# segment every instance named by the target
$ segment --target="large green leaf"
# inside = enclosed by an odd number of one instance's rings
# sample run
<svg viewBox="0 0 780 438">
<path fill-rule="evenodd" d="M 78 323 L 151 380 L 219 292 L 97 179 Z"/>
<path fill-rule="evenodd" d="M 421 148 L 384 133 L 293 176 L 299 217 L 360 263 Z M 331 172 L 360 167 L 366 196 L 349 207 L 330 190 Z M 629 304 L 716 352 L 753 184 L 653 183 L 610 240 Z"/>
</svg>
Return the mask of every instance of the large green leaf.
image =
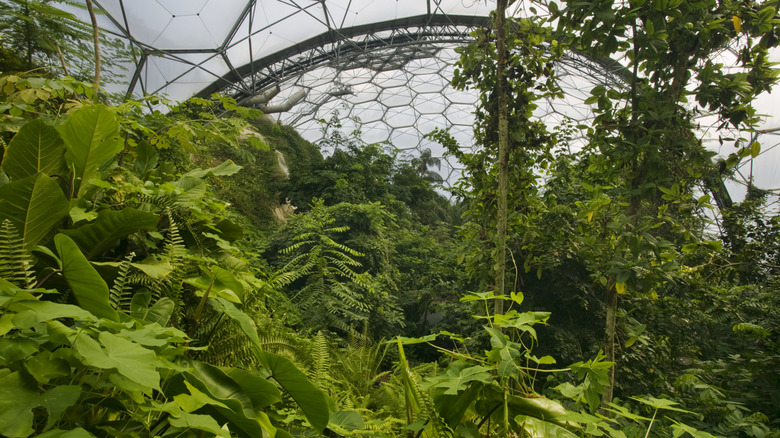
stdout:
<svg viewBox="0 0 780 438">
<path fill-rule="evenodd" d="M 14 372 L 0 378 L 0 427 L 0 435 L 10 437 L 27 437 L 34 432 L 32 426 L 34 418 L 33 410 L 37 407 L 44 407 L 48 412 L 48 424 L 53 424 L 58 420 L 61 413 L 66 409 L 76 403 L 81 393 L 81 387 L 76 385 L 65 385 L 57 386 L 43 393 L 39 392 L 35 381 L 26 377 L 18 372 Z"/>
<path fill-rule="evenodd" d="M 75 170 L 74 193 L 78 195 L 89 179 L 98 175 L 100 167 L 122 150 L 123 146 L 119 136 L 119 125 L 115 115 L 103 105 L 91 105 L 82 108 L 72 114 L 65 123 L 60 126 L 59 130 L 66 147 L 66 159 Z"/>
<path fill-rule="evenodd" d="M 212 365 L 201 362 L 195 362 L 192 367 L 192 371 L 185 374 L 185 379 L 193 386 L 216 400 L 226 404 L 238 412 L 245 412 L 251 416 L 254 412 L 253 404 L 251 399 L 236 381 L 231 378 L 221 369 Z"/>
<path fill-rule="evenodd" d="M 198 169 L 188 172 L 185 176 L 197 178 L 202 178 L 208 176 L 229 176 L 234 174 L 243 168 L 237 165 L 231 160 L 226 160 L 226 161 L 215 167 L 207 169 Z"/>
<path fill-rule="evenodd" d="M 497 369 L 499 377 L 519 379 L 519 375 L 521 371 L 517 364 L 517 360 L 521 359 L 522 355 L 520 351 L 521 345 L 511 341 L 501 332 L 491 327 L 485 327 L 485 330 L 489 332 L 491 336 L 490 342 L 493 348 L 488 355 L 489 359 L 497 363 Z"/>
<path fill-rule="evenodd" d="M 532 417 L 520 415 L 514 418 L 516 422 L 523 425 L 525 436 L 532 438 L 576 438 L 578 436 L 561 426 L 547 422 Z"/>
<path fill-rule="evenodd" d="M 85 334 L 81 334 L 74 343 L 74 347 L 83 358 L 86 364 L 103 369 L 115 369 L 123 376 L 144 387 L 160 390 L 160 376 L 155 367 L 157 356 L 154 351 L 147 349 L 136 343 L 104 331 L 99 334 L 99 342 Z"/>
<path fill-rule="evenodd" d="M 656 410 L 660 409 L 669 410 L 686 413 L 693 413 L 690 411 L 686 410 L 676 407 L 679 403 L 671 400 L 665 399 L 660 399 L 650 396 L 645 396 L 643 397 L 631 397 L 632 399 L 656 409 Z"/>
<path fill-rule="evenodd" d="M 60 318 L 70 318 L 84 321 L 95 320 L 96 316 L 84 309 L 75 305 L 55 303 L 50 301 L 28 300 L 23 300 L 14 303 L 9 306 L 9 310 L 17 312 L 13 317 L 13 321 L 15 326 L 20 329 L 24 329 L 32 327 L 37 324 L 44 321 L 48 321 Z"/>
<path fill-rule="evenodd" d="M 70 237 L 79 247 L 87 259 L 91 259 L 115 247 L 120 240 L 135 232 L 142 230 L 152 230 L 156 228 L 158 216 L 152 213 L 146 212 L 132 208 L 127 208 L 119 211 L 111 210 L 101 210 L 95 222 L 70 230 L 62 230 L 61 233 Z"/>
<path fill-rule="evenodd" d="M 27 249 L 39 243 L 68 213 L 69 204 L 58 184 L 52 178 L 41 173 L 0 186 L 0 222 L 7 218 L 21 234 L 23 247 Z"/>
<path fill-rule="evenodd" d="M 224 438 L 230 438 L 232 434 L 227 430 L 222 428 L 212 416 L 208 415 L 196 414 L 184 411 L 175 401 L 163 404 L 154 404 L 155 410 L 167 413 L 171 415 L 169 422 L 172 426 L 184 429 L 191 429 L 202 430 Z M 182 435 L 185 436 L 193 436 L 191 435 Z"/>
<path fill-rule="evenodd" d="M 193 365 L 193 371 L 184 375 L 190 385 L 221 404 L 209 403 L 208 410 L 213 410 L 215 414 L 224 418 L 232 425 L 244 432 L 246 437 L 262 436 L 267 432 L 272 434 L 276 431 L 265 414 L 259 411 L 270 402 L 281 400 L 279 392 L 275 387 L 261 384 L 257 382 L 258 377 L 254 379 L 249 379 L 249 373 L 237 374 L 238 381 L 228 374 L 229 368 L 221 369 L 205 363 L 197 362 Z M 269 391 L 265 396 L 257 392 L 265 390 Z M 182 402 L 186 401 L 192 402 L 193 398 L 178 400 Z M 261 402 L 259 406 L 254 405 L 255 401 Z M 201 394 L 199 398 L 204 399 Z M 190 390 L 194 397 L 194 392 Z"/>
<path fill-rule="evenodd" d="M 224 408 L 229 408 L 224 404 L 212 398 L 207 394 L 199 390 L 187 381 L 184 381 L 185 385 L 189 392 L 189 394 L 178 394 L 173 397 L 174 401 L 181 407 L 181 409 L 187 412 L 192 412 L 197 410 L 206 405 L 212 405 Z"/>
<path fill-rule="evenodd" d="M 566 410 L 559 402 L 542 397 L 520 397 L 511 395 L 507 397 L 507 403 L 512 415 L 518 414 L 533 417 L 547 422 L 551 422 L 563 426 L 567 423 L 559 418 L 566 414 Z"/>
<path fill-rule="evenodd" d="M 346 435 L 351 431 L 365 429 L 365 423 L 359 412 L 353 411 L 343 410 L 332 414 L 331 413 L 328 429 L 341 434 Z"/>
<path fill-rule="evenodd" d="M 505 393 L 504 389 L 494 384 L 489 386 L 483 386 L 482 396 L 475 402 L 475 410 L 482 415 L 491 415 L 498 419 L 504 418 L 504 405 L 508 407 L 508 417 L 513 418 L 519 415 L 531 417 L 562 426 L 566 426 L 570 424 L 566 418 L 567 411 L 559 402 L 539 396 L 517 396 Z"/>
<path fill-rule="evenodd" d="M 52 176 L 56 175 L 65 176 L 67 172 L 64 154 L 65 150 L 63 142 L 56 129 L 47 125 L 41 119 L 36 119 L 25 124 L 11 141 L 6 149 L 1 168 L 12 180 L 20 180 L 38 173 L 42 173 Z"/>
<path fill-rule="evenodd" d="M 233 273 L 218 266 L 214 266 L 210 268 L 211 272 L 203 276 L 185 279 L 184 282 L 193 286 L 203 292 L 209 290 L 211 295 L 223 298 L 235 303 L 242 303 L 244 298 L 244 290 L 243 286 L 236 278 Z"/>
<path fill-rule="evenodd" d="M 57 429 L 51 430 L 37 436 L 37 438 L 95 438 L 95 436 L 82 428 L 77 428 L 72 430 L 65 430 Z"/>
<path fill-rule="evenodd" d="M 435 398 L 434 401 L 436 408 L 440 415 L 447 425 L 454 429 L 459 425 L 469 407 L 478 396 L 481 389 L 481 385 L 475 384 L 470 386 L 466 390 L 455 395 L 442 395 Z"/>
<path fill-rule="evenodd" d="M 221 437 L 230 438 L 231 436 L 230 432 L 226 429 L 222 429 L 212 416 L 208 415 L 203 415 L 184 412 L 180 412 L 168 421 L 172 426 L 190 429 L 195 429 L 210 432 L 215 435 Z"/>
<path fill-rule="evenodd" d="M 173 346 L 177 343 L 183 343 L 188 340 L 185 333 L 173 327 L 163 327 L 156 323 L 148 323 L 141 328 L 127 329 L 122 329 L 119 334 L 123 337 L 144 346 L 153 347 Z"/>
<path fill-rule="evenodd" d="M 24 338 L 9 337 L 7 338 L 0 338 L 0 365 L 8 365 L 16 361 L 30 357 L 32 354 L 37 352 L 40 347 L 38 343 L 30 339 Z"/>
<path fill-rule="evenodd" d="M 675 422 L 672 420 L 675 424 L 670 427 L 672 427 L 673 437 L 676 438 L 682 436 L 687 433 L 694 438 L 716 438 L 715 436 L 707 432 L 699 430 L 695 428 L 682 423 Z"/>
<path fill-rule="evenodd" d="M 470 383 L 476 381 L 489 384 L 492 380 L 490 372 L 490 368 L 479 366 L 470 366 L 472 367 L 458 368 L 451 367 L 443 374 L 427 379 L 425 383 L 421 385 L 422 389 L 435 388 L 445 388 L 444 395 L 454 395 L 462 391 L 466 390 Z"/>
<path fill-rule="evenodd" d="M 59 377 L 64 377 L 70 375 L 71 371 L 69 363 L 64 359 L 56 357 L 50 352 L 44 350 L 41 353 L 29 358 L 25 362 L 25 368 L 39 383 L 46 384 L 52 379 Z"/>
<path fill-rule="evenodd" d="M 161 280 L 164 278 L 174 270 L 174 268 L 171 264 L 169 259 L 165 258 L 158 259 L 152 256 L 151 256 L 139 262 L 130 263 L 132 266 L 140 270 L 150 277 L 156 280 Z"/>
<path fill-rule="evenodd" d="M 169 259 L 163 257 L 159 259 L 153 256 L 150 256 L 140 262 L 131 262 L 130 266 L 138 269 L 150 277 L 156 280 L 160 280 L 164 278 L 174 270 L 174 268 L 171 264 Z M 92 261 L 91 263 L 95 266 L 110 266 L 118 269 L 122 264 L 122 262 L 100 262 Z"/>
<path fill-rule="evenodd" d="M 137 175 L 142 178 L 149 172 L 156 167 L 159 161 L 159 155 L 154 147 L 148 141 L 141 141 L 136 147 L 136 159 L 134 163 L 134 170 Z"/>
<path fill-rule="evenodd" d="M 97 272 L 90 264 L 74 241 L 66 235 L 58 234 L 54 239 L 56 247 L 62 261 L 62 273 L 69 285 L 77 302 L 81 307 L 97 316 L 117 321 L 119 320 L 118 315 L 109 302 L 109 290 L 107 285 Z"/>
<path fill-rule="evenodd" d="M 262 351 L 255 325 L 249 316 L 235 307 L 232 303 L 222 298 L 218 298 L 210 302 L 219 310 L 222 310 L 226 315 L 237 321 L 254 345 L 256 355 L 260 363 L 271 373 L 271 377 L 294 399 L 308 419 L 313 428 L 321 433 L 327 425 L 329 418 L 329 411 L 325 397 L 321 390 L 314 385 L 292 362 L 285 358 L 274 354 Z"/>
<path fill-rule="evenodd" d="M 130 308 L 130 315 L 135 318 L 164 326 L 168 323 L 173 313 L 175 307 L 175 303 L 170 297 L 163 297 L 154 304 L 150 306 L 151 302 L 151 292 L 146 289 L 135 293 L 131 301 Z"/>
<path fill-rule="evenodd" d="M 250 399 L 255 410 L 261 409 L 281 401 L 281 394 L 276 386 L 264 378 L 254 373 L 240 369 L 224 367 L 222 370 L 239 385 Z"/>
<path fill-rule="evenodd" d="M 324 394 L 307 378 L 305 374 L 286 358 L 270 353 L 257 350 L 256 352 L 259 362 L 271 373 L 271 377 L 292 397 L 302 410 L 312 427 L 321 433 L 328 424 L 330 414 Z"/>
<path fill-rule="evenodd" d="M 224 313 L 229 317 L 239 323 L 242 330 L 252 342 L 256 348 L 261 349 L 261 346 L 255 323 L 248 315 L 240 310 L 231 302 L 223 298 L 217 298 L 210 300 L 210 303 L 215 309 Z"/>
</svg>

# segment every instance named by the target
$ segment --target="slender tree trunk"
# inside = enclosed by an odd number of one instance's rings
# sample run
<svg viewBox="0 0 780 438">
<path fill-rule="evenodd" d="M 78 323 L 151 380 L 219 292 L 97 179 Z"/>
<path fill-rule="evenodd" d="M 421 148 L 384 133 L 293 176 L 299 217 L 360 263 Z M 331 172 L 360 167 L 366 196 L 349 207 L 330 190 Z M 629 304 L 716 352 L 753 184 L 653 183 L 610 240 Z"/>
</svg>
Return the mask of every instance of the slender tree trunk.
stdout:
<svg viewBox="0 0 780 438">
<path fill-rule="evenodd" d="M 87 5 L 93 28 L 93 37 L 95 56 L 95 67 L 94 84 L 95 90 L 97 93 L 100 83 L 101 63 L 100 59 L 99 40 L 99 29 L 94 11 L 93 5 L 91 0 L 86 0 Z"/>
<path fill-rule="evenodd" d="M 605 360 L 613 363 L 613 365 L 609 370 L 609 384 L 605 389 L 605 393 L 602 400 L 602 409 L 606 408 L 608 404 L 612 402 L 613 398 L 615 381 L 615 371 L 616 367 L 615 356 L 616 320 L 618 294 L 615 285 L 614 275 L 607 281 L 606 300 L 606 316 L 605 329 L 606 337 L 604 346 Z"/>
<path fill-rule="evenodd" d="M 70 76 L 69 71 L 67 67 L 67 65 L 59 45 L 58 43 L 56 46 L 59 59 L 66 76 Z"/>
<path fill-rule="evenodd" d="M 615 351 L 616 327 L 616 316 L 618 308 L 618 296 L 615 275 L 610 275 L 606 287 L 606 304 L 605 343 L 604 348 L 605 360 L 614 363 L 609 371 L 609 382 L 602 400 L 602 409 L 606 408 L 613 400 L 615 384 L 615 373 L 617 366 Z M 629 190 L 629 204 L 626 210 L 626 215 L 633 216 L 631 223 L 635 226 L 637 222 L 637 215 L 640 205 L 640 195 L 635 193 L 641 184 L 642 172 L 642 163 L 640 159 L 634 159 L 630 173 L 634 176 L 627 182 Z M 631 121 L 629 126 L 632 140 L 631 147 L 636 148 L 638 141 L 638 126 L 637 128 L 639 98 L 638 91 L 638 62 L 633 62 L 630 86 L 631 90 L 630 96 L 631 102 Z M 639 60 L 638 47 L 634 43 L 634 60 Z M 633 35 L 637 36 L 637 25 L 633 24 Z M 634 153 L 635 157 L 639 154 L 635 148 Z M 628 225 L 626 231 L 630 232 Z"/>
<path fill-rule="evenodd" d="M 508 0 L 497 0 L 496 19 L 496 28 L 497 40 L 496 44 L 497 54 L 498 136 L 498 158 L 499 170 L 497 228 L 496 247 L 496 266 L 495 295 L 503 295 L 505 291 L 507 212 L 508 160 L 508 125 L 507 102 L 507 86 L 505 76 L 505 70 L 507 65 L 505 15 Z M 503 300 L 495 300 L 494 314 L 503 314 Z"/>
<path fill-rule="evenodd" d="M 27 65 L 27 70 L 31 70 L 33 67 L 32 56 L 33 58 L 33 32 L 31 19 L 25 22 L 25 37 L 27 49 L 26 57 Z M 30 9 L 29 4 L 26 0 L 24 7 L 26 16 L 30 18 Z"/>
</svg>

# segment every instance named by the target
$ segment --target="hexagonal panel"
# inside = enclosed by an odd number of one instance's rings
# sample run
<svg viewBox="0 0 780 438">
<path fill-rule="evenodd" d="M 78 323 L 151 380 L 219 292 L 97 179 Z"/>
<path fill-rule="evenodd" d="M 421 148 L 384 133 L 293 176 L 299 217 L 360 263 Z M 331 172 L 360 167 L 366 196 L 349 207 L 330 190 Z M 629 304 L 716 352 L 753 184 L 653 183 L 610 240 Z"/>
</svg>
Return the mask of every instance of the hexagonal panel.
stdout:
<svg viewBox="0 0 780 438">
<path fill-rule="evenodd" d="M 440 147 L 422 137 L 434 127 L 447 127 L 464 148 L 472 147 L 473 112 L 478 101 L 474 92 L 453 90 L 449 84 L 459 55 L 453 50 L 467 40 L 475 22 L 489 23 L 490 3 L 470 0 L 395 0 L 338 0 L 316 1 L 265 0 L 253 2 L 240 0 L 102 0 L 97 4 L 106 14 L 98 14 L 99 23 L 113 34 L 125 34 L 137 57 L 149 55 L 140 72 L 117 73 L 128 80 L 126 88 L 135 93 L 162 92 L 177 100 L 199 93 L 204 97 L 220 90 L 242 98 L 278 85 L 282 91 L 271 103 L 280 103 L 301 89 L 307 93 L 303 102 L 275 117 L 296 127 L 304 137 L 316 142 L 322 135 L 317 119 L 328 119 L 337 110 L 347 129 L 351 118 L 361 118 L 364 141 L 373 142 L 390 141 L 405 149 L 421 151 L 429 147 L 434 154 L 444 154 Z M 591 106 L 583 104 L 594 85 L 604 83 L 619 87 L 622 79 L 599 64 L 573 52 L 555 67 L 568 98 L 540 104 L 535 114 L 554 126 L 568 119 L 584 122 L 593 116 Z M 772 173 L 780 159 L 780 137 L 777 129 L 780 117 L 768 119 L 761 133 L 762 157 L 754 162 L 746 159 L 739 170 L 749 181 L 752 170 Z M 706 144 L 717 150 L 716 128 L 703 137 Z M 760 111 L 775 113 L 776 97 L 769 97 Z M 460 164 L 446 161 L 447 174 L 456 174 Z M 525 5 L 519 2 L 513 12 L 519 15 L 527 13 Z M 84 10 L 72 7 L 76 15 L 87 21 Z M 734 152 L 728 147 L 722 154 Z"/>
</svg>

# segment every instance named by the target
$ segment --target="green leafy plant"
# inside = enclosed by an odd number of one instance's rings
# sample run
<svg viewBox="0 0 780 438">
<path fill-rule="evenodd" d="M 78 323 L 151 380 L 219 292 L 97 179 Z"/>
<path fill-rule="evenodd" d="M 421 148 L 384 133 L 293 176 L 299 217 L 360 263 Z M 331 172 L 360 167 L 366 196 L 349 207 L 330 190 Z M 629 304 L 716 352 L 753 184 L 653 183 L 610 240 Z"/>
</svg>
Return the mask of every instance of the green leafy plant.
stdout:
<svg viewBox="0 0 780 438">
<path fill-rule="evenodd" d="M 323 395 L 290 360 L 263 350 L 253 320 L 239 308 L 246 300 L 246 288 L 256 285 L 232 253 L 238 252 L 231 244 L 238 236 L 234 227 L 223 219 L 208 227 L 218 213 L 203 178 L 232 174 L 241 169 L 230 162 L 207 169 L 195 169 L 178 178 L 154 167 L 156 152 L 145 149 L 130 170 L 117 166 L 124 145 L 119 140 L 120 119 L 108 106 L 84 105 L 65 118 L 56 129 L 39 119 L 25 123 L 9 143 L 0 168 L 9 181 L 0 185 L 3 257 L 0 263 L 1 351 L 0 375 L 10 392 L 2 392 L 0 434 L 16 437 L 44 434 L 167 436 L 193 429 L 221 436 L 284 435 L 277 427 L 282 423 L 270 417 L 283 402 L 282 393 L 287 394 L 303 414 L 298 423 L 322 431 L 328 423 L 328 409 Z M 210 345 L 203 331 L 204 310 L 208 308 L 208 318 L 228 319 L 245 338 L 253 359 L 244 362 L 251 370 L 215 366 L 193 358 Z M 192 314 L 180 306 L 187 299 L 198 299 L 201 305 Z M 188 277 L 199 264 L 210 277 Z M 174 216 L 182 218 L 187 233 L 181 233 Z M 22 403 L 16 403 L 9 394 L 23 394 Z M 176 278 L 189 278 L 186 290 Z M 139 174 L 156 180 L 139 183 Z"/>
<path fill-rule="evenodd" d="M 333 235 L 347 231 L 348 227 L 333 226 L 335 220 L 324 206 L 323 201 L 319 200 L 314 202 L 311 213 L 301 217 L 300 232 L 293 237 L 293 244 L 281 250 L 281 254 L 295 254 L 282 270 L 287 273 L 284 280 L 288 284 L 300 279 L 305 279 L 305 285 L 290 298 L 304 311 L 318 307 L 324 310 L 313 314 L 306 323 L 309 327 L 323 329 L 332 327 L 347 332 L 349 328 L 367 320 L 370 304 L 362 294 L 366 291 L 370 292 L 371 282 L 370 274 L 356 271 L 363 265 L 355 258 L 364 254 L 334 240 Z"/>
</svg>

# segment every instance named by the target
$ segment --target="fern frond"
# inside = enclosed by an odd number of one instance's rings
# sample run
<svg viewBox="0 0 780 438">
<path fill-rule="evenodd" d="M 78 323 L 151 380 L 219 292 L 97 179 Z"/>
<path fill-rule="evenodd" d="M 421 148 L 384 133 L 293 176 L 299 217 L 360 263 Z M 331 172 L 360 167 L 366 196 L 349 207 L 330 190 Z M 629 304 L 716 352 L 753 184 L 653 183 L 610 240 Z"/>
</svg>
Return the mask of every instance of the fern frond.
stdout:
<svg viewBox="0 0 780 438">
<path fill-rule="evenodd" d="M 170 260 L 171 264 L 175 266 L 177 264 L 183 259 L 186 254 L 186 248 L 183 240 L 180 235 L 178 226 L 171 213 L 170 207 L 166 209 L 169 222 L 169 230 L 164 243 L 165 250 Z"/>
<path fill-rule="evenodd" d="M 136 208 L 146 211 L 158 211 L 162 209 L 168 209 L 174 206 L 176 197 L 168 193 L 157 193 L 159 194 L 151 195 L 141 194 L 137 196 L 135 200 L 133 200 L 136 205 Z"/>
<path fill-rule="evenodd" d="M 311 364 L 311 357 L 309 354 L 308 349 L 304 348 L 300 341 L 294 333 L 275 331 L 274 333 L 265 335 L 260 337 L 261 348 L 265 351 L 284 356 L 300 364 Z"/>
<path fill-rule="evenodd" d="M 6 218 L 0 225 L 0 277 L 20 287 L 27 288 L 33 288 L 36 282 L 35 275 L 32 269 L 34 261 L 29 252 L 24 249 L 23 244 L 22 236 L 13 224 Z"/>
<path fill-rule="evenodd" d="M 286 286 L 292 283 L 303 276 L 300 271 L 288 271 L 280 270 L 271 277 L 268 282 L 272 287 L 281 287 Z"/>
<path fill-rule="evenodd" d="M 309 259 L 306 254 L 303 254 L 295 257 L 283 267 L 275 273 L 269 282 L 273 285 L 279 287 L 286 286 L 299 279 L 307 276 L 312 273 L 316 265 L 313 260 Z"/>
<path fill-rule="evenodd" d="M 131 285 L 128 280 L 131 264 L 131 260 L 135 257 L 135 253 L 131 252 L 121 263 L 118 268 L 118 274 L 109 292 L 109 299 L 110 303 L 115 310 L 129 310 L 129 305 L 133 295 L 129 294 Z"/>
<path fill-rule="evenodd" d="M 219 265 L 219 266 L 227 270 L 235 272 L 239 272 L 246 271 L 248 268 L 247 262 L 226 252 L 220 252 L 214 255 Z"/>
<path fill-rule="evenodd" d="M 152 292 L 152 300 L 155 301 L 165 294 L 161 293 L 160 282 L 142 272 L 129 272 L 125 280 L 125 284 L 127 287 L 132 286 L 145 287 Z"/>
<path fill-rule="evenodd" d="M 365 424 L 366 430 L 383 434 L 388 435 L 394 434 L 398 436 L 401 436 L 401 431 L 405 425 L 404 421 L 398 418 L 389 417 L 384 419 L 369 419 Z"/>
<path fill-rule="evenodd" d="M 348 331 L 351 326 L 350 321 L 345 320 L 342 316 L 332 310 L 335 309 L 328 309 L 330 312 L 330 314 L 325 325 L 333 328 L 339 331 L 344 332 Z M 311 327 L 316 328 L 317 326 L 312 324 Z"/>
<path fill-rule="evenodd" d="M 355 281 L 359 278 L 359 274 L 353 270 L 347 265 L 339 261 L 336 260 L 331 262 L 332 270 L 330 271 L 338 273 L 341 276 L 350 280 Z"/>
<path fill-rule="evenodd" d="M 430 394 L 421 388 L 421 379 L 419 375 L 413 371 L 409 369 L 409 377 L 422 405 L 420 415 L 429 422 L 433 436 L 442 437 L 453 437 L 454 433 L 441 417 L 436 409 L 432 398 Z"/>
<path fill-rule="evenodd" d="M 370 340 L 366 334 L 367 324 L 364 324 L 364 333 L 357 332 L 354 327 L 350 326 L 348 333 L 348 344 L 351 349 L 358 350 L 363 348 L 367 346 L 370 342 Z"/>
<path fill-rule="evenodd" d="M 335 248 L 345 253 L 355 256 L 359 257 L 366 256 L 362 252 L 358 251 L 347 246 L 339 243 L 327 236 L 322 236 L 323 243 L 325 243 L 327 247 Z"/>
<path fill-rule="evenodd" d="M 326 259 L 333 261 L 337 261 L 350 266 L 359 267 L 363 265 L 360 262 L 345 254 L 341 252 L 334 250 L 326 250 L 324 251 Z"/>
<path fill-rule="evenodd" d="M 203 359 L 211 363 L 227 366 L 234 366 L 238 364 L 245 366 L 251 366 L 256 364 L 256 359 L 252 349 L 251 345 L 243 333 L 234 331 L 227 337 L 221 339 L 217 342 L 212 339 L 208 344 L 207 354 L 204 355 Z M 224 333 L 221 329 L 219 333 Z"/>
<path fill-rule="evenodd" d="M 336 297 L 336 301 L 347 305 L 350 311 L 354 312 L 355 309 L 361 312 L 369 312 L 370 306 L 361 298 L 365 298 L 360 294 L 355 292 L 348 284 L 343 283 L 333 284 L 331 289 L 332 293 Z"/>
<path fill-rule="evenodd" d="M 344 396 L 339 399 L 339 404 L 341 409 L 344 410 L 355 410 L 356 405 L 352 397 L 349 397 L 349 394 L 344 394 Z"/>
<path fill-rule="evenodd" d="M 316 385 L 321 386 L 323 382 L 327 381 L 330 377 L 330 354 L 328 340 L 324 333 L 322 331 L 318 331 L 314 340 L 314 350 L 312 354 L 313 362 L 312 380 Z"/>
<path fill-rule="evenodd" d="M 314 243 L 313 241 L 300 241 L 280 250 L 279 253 L 284 255 L 292 253 L 294 251 L 304 245 Z M 302 237 L 300 236 L 295 236 L 298 237 Z"/>
</svg>

